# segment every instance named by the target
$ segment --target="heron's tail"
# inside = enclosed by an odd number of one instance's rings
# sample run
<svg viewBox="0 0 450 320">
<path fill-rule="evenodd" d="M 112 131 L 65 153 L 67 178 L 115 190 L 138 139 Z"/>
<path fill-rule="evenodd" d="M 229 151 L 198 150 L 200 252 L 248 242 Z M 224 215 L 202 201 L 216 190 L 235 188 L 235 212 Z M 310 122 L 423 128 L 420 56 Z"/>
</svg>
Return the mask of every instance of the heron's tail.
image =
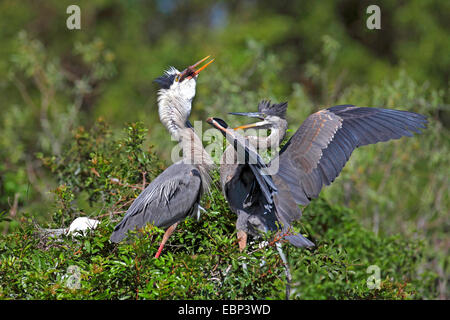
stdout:
<svg viewBox="0 0 450 320">
<path fill-rule="evenodd" d="M 122 228 L 118 228 L 119 226 L 120 225 L 116 226 L 114 231 L 113 232 L 110 237 L 110 241 L 116 243 L 120 242 L 121 241 L 125 238 L 127 230 L 123 230 Z"/>
<path fill-rule="evenodd" d="M 290 234 L 283 237 L 290 242 L 293 245 L 297 247 L 311 247 L 315 246 L 315 244 L 306 238 L 301 235 L 302 234 Z"/>
<path fill-rule="evenodd" d="M 127 232 L 130 230 L 135 228 L 136 226 L 134 219 L 130 219 L 126 216 L 120 223 L 116 225 L 113 232 L 110 237 L 110 241 L 116 243 L 120 242 L 127 236 Z"/>
</svg>

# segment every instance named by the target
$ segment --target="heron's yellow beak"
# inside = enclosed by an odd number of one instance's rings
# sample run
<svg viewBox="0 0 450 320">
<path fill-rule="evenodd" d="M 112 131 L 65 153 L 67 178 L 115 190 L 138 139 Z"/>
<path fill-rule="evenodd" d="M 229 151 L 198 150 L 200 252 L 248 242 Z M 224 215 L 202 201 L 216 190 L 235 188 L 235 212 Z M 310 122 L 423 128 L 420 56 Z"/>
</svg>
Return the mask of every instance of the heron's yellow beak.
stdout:
<svg viewBox="0 0 450 320">
<path fill-rule="evenodd" d="M 235 131 L 243 129 L 241 130 L 243 130 L 251 128 L 254 128 L 258 126 L 257 124 L 259 123 L 251 123 L 253 124 L 249 124 L 240 126 L 234 128 Z"/>
<path fill-rule="evenodd" d="M 216 59 L 213 59 L 209 61 L 204 65 L 198 69 L 195 68 L 198 66 L 210 57 L 210 55 L 209 55 L 194 64 L 185 69 L 182 73 L 182 78 L 186 77 L 186 79 L 190 79 L 196 76 L 210 64 Z"/>
<path fill-rule="evenodd" d="M 230 112 L 229 114 L 254 118 L 257 118 L 263 121 L 260 121 L 255 123 L 244 125 L 234 128 L 234 130 L 238 130 L 243 129 L 243 130 L 251 128 L 258 128 L 263 127 L 269 124 L 270 123 L 265 120 L 266 116 L 264 113 L 260 112 Z"/>
<path fill-rule="evenodd" d="M 198 74 L 203 70 L 216 59 L 213 59 L 211 60 L 197 70 L 196 70 L 192 76 L 192 77 L 197 75 Z M 193 68 L 197 67 L 198 65 L 209 58 L 210 57 L 208 54 L 208 56 L 204 58 L 195 64 L 194 63 Z"/>
<path fill-rule="evenodd" d="M 234 128 L 235 131 L 243 129 L 242 130 L 253 128 L 260 128 L 270 124 L 268 121 L 265 120 L 258 122 L 244 125 L 240 126 Z"/>
<path fill-rule="evenodd" d="M 214 127 L 223 133 L 227 133 L 231 134 L 232 133 L 228 130 L 228 126 L 227 125 L 222 119 L 209 117 L 210 118 L 207 118 L 206 122 Z"/>
</svg>

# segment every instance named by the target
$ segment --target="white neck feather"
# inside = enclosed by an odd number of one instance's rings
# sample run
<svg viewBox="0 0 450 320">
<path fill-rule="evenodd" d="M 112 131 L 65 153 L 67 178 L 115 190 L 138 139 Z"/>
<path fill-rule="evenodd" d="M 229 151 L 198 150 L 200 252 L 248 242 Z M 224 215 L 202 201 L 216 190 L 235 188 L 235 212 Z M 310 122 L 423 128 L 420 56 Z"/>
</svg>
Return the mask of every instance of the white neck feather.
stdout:
<svg viewBox="0 0 450 320">
<path fill-rule="evenodd" d="M 180 129 L 180 144 L 183 151 L 183 161 L 188 164 L 195 165 L 200 172 L 202 179 L 203 190 L 208 192 L 211 181 L 210 173 L 213 169 L 215 165 L 213 160 L 203 147 L 202 143 L 200 139 L 197 135 L 192 128 L 188 128 L 184 127 L 186 128 Z"/>
<path fill-rule="evenodd" d="M 203 147 L 203 145 L 200 139 L 195 133 L 193 129 L 185 126 L 190 114 L 192 100 L 187 100 L 175 94 L 171 94 L 168 90 L 162 89 L 159 92 L 158 100 L 160 120 L 168 130 L 174 139 L 176 139 L 180 144 L 183 151 L 183 161 L 188 164 L 191 164 L 197 167 L 202 177 L 203 190 L 205 191 L 209 190 L 211 179 L 209 173 L 214 167 L 214 162 L 210 156 Z"/>
<path fill-rule="evenodd" d="M 187 120 L 190 114 L 192 100 L 190 101 L 187 100 L 178 95 L 172 94 L 169 90 L 161 89 L 158 93 L 158 108 L 160 120 L 163 124 L 168 130 L 171 135 L 178 141 L 180 140 L 179 133 L 179 129 L 184 128 Z"/>
<path fill-rule="evenodd" d="M 258 151 L 262 151 L 266 150 L 270 148 L 274 148 L 278 147 L 285 137 L 286 129 L 284 128 L 273 127 L 271 131 L 270 135 L 266 137 L 262 136 L 249 136 L 247 137 L 250 142 Z"/>
</svg>

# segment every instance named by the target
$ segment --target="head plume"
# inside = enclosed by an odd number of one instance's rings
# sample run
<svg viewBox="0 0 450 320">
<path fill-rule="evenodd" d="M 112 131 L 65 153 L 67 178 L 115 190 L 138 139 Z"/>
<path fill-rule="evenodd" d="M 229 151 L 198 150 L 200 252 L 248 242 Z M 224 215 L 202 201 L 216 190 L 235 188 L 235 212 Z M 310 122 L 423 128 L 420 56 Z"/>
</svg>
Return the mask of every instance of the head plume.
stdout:
<svg viewBox="0 0 450 320">
<path fill-rule="evenodd" d="M 165 71 L 163 75 L 155 79 L 154 82 L 158 83 L 160 85 L 161 89 L 169 89 L 170 87 L 173 83 L 176 76 L 179 72 L 176 68 L 172 67 L 169 68 L 169 69 Z"/>
<path fill-rule="evenodd" d="M 269 116 L 276 116 L 281 118 L 284 119 L 286 118 L 286 112 L 288 104 L 287 102 L 283 102 L 278 104 L 272 104 L 270 100 L 262 100 L 258 105 L 258 110 L 259 112 Z"/>
</svg>

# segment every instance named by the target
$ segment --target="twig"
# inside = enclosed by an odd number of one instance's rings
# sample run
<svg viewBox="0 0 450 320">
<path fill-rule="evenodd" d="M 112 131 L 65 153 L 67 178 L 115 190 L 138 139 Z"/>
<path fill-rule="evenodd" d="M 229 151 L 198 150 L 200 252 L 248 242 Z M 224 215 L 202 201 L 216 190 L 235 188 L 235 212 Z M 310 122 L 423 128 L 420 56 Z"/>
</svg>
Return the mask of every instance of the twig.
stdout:
<svg viewBox="0 0 450 320">
<path fill-rule="evenodd" d="M 125 187 L 127 187 L 135 189 L 144 190 L 144 188 L 140 186 L 133 185 L 127 184 L 120 182 L 120 180 L 116 178 L 111 178 L 110 181 L 115 184 Z"/>
</svg>

